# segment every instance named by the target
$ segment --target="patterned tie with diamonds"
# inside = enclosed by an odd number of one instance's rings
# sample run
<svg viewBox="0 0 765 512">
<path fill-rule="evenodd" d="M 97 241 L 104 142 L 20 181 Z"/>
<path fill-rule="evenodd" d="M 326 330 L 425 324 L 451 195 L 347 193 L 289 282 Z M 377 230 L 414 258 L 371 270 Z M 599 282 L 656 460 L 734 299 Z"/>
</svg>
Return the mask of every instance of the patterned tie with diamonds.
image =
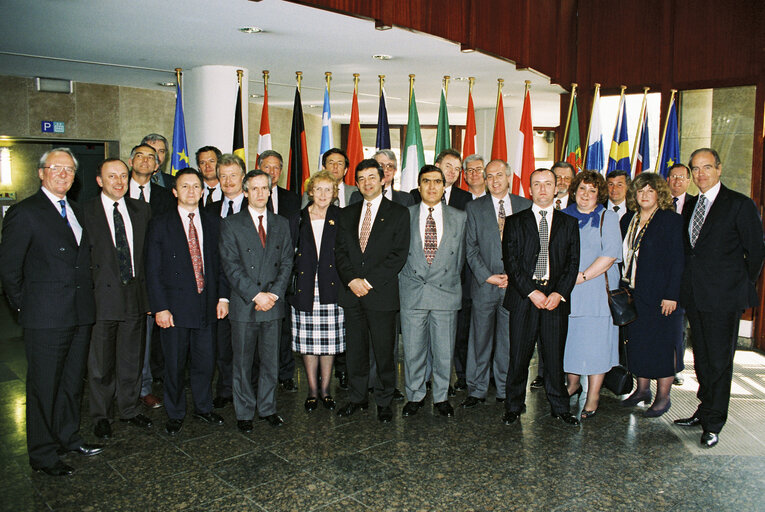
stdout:
<svg viewBox="0 0 765 512">
<path fill-rule="evenodd" d="M 541 217 L 539 225 L 539 236 L 540 248 L 534 274 L 534 279 L 542 279 L 546 273 L 548 258 L 548 223 L 546 219 L 546 211 L 543 210 L 539 212 Z"/>
<path fill-rule="evenodd" d="M 433 263 L 437 250 L 437 231 L 435 222 L 432 213 L 434 209 L 433 207 L 428 207 L 428 215 L 426 219 L 424 238 L 424 252 L 426 260 L 429 265 Z"/>
<path fill-rule="evenodd" d="M 371 202 L 367 202 L 366 212 L 363 220 L 362 225 L 360 237 L 360 246 L 362 253 L 365 252 L 366 247 L 370 233 L 371 229 L 371 216 L 371 208 L 372 204 Z"/>
<path fill-rule="evenodd" d="M 506 214 L 504 207 L 504 200 L 499 200 L 498 222 L 498 226 L 501 240 L 503 239 L 503 235 L 505 222 Z"/>
<path fill-rule="evenodd" d="M 194 213 L 189 213 L 189 223 L 188 244 L 193 266 L 198 293 L 202 293 L 204 286 L 204 278 L 202 256 L 197 233 L 194 223 Z"/>
<path fill-rule="evenodd" d="M 695 247 L 695 245 L 703 225 L 706 211 L 706 198 L 702 193 L 699 197 L 697 206 L 693 216 L 692 222 L 690 242 L 692 247 Z"/>
<path fill-rule="evenodd" d="M 115 235 L 115 247 L 117 251 L 121 281 L 125 285 L 133 277 L 132 265 L 132 260 L 124 220 L 118 209 L 119 202 L 114 202 L 113 216 Z"/>
</svg>

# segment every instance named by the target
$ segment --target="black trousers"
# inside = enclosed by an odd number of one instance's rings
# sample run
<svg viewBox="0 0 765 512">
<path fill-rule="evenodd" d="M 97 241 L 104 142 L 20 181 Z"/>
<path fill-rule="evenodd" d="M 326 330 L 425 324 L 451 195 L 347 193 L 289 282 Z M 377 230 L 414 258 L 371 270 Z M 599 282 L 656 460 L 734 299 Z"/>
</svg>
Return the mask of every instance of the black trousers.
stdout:
<svg viewBox="0 0 765 512">
<path fill-rule="evenodd" d="M 467 357 L 472 305 L 472 299 L 468 298 L 463 298 L 462 307 L 457 314 L 457 319 L 454 354 L 453 355 L 455 371 L 457 378 L 466 378 Z"/>
<path fill-rule="evenodd" d="M 59 460 L 57 449 L 76 449 L 83 441 L 79 433 L 82 391 L 91 330 L 91 325 L 56 329 L 23 329 L 28 368 L 26 382 L 26 421 L 28 453 L 30 465 L 35 468 L 49 467 Z"/>
<path fill-rule="evenodd" d="M 215 365 L 215 347 L 213 335 L 214 323 L 200 328 L 171 327 L 161 330 L 162 347 L 165 361 L 164 404 L 169 419 L 183 419 L 186 414 L 186 400 L 184 386 L 184 378 L 187 358 L 190 362 L 190 369 L 189 373 L 192 396 L 196 412 L 207 413 L 212 410 L 212 381 Z"/>
</svg>

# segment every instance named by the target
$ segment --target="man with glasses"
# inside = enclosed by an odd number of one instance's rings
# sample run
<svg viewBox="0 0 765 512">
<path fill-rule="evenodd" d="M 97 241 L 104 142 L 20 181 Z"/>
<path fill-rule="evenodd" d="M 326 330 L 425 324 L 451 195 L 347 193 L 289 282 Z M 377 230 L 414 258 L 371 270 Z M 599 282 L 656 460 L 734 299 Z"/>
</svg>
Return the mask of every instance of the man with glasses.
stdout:
<svg viewBox="0 0 765 512">
<path fill-rule="evenodd" d="M 466 182 L 468 186 L 468 191 L 471 193 L 472 199 L 476 199 L 486 194 L 486 183 L 484 173 L 484 160 L 482 156 L 477 154 L 473 154 L 465 158 L 463 162 L 463 166 Z"/>
<path fill-rule="evenodd" d="M 554 205 L 555 209 L 562 210 L 568 206 L 569 188 L 573 180 L 575 173 L 575 169 L 570 163 L 561 161 L 554 164 L 551 170 L 555 173 L 557 180 L 557 190 Z"/>
<path fill-rule="evenodd" d="M 397 171 L 397 159 L 395 153 L 387 148 L 376 152 L 373 157 L 382 167 L 384 172 L 383 185 L 383 196 L 397 203 L 407 207 L 414 204 L 414 200 L 410 194 L 406 192 L 395 190 L 393 187 L 395 175 Z"/>
<path fill-rule="evenodd" d="M 671 194 L 674 208 L 677 213 L 682 214 L 684 206 L 689 199 L 695 197 L 686 192 L 690 184 L 691 173 L 688 167 L 681 163 L 677 163 L 670 170 L 667 179 Z"/>
</svg>

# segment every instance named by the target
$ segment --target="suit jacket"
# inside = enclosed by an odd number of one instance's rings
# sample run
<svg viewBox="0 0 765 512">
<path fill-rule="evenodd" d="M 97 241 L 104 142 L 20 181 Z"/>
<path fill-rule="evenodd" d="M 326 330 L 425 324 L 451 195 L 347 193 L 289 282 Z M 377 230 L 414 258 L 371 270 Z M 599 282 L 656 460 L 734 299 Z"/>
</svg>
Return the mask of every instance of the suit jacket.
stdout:
<svg viewBox="0 0 765 512">
<path fill-rule="evenodd" d="M 228 298 L 229 293 L 228 286 L 221 274 L 217 244 L 219 239 L 219 218 L 211 215 L 203 210 L 198 211 L 202 228 L 202 248 L 204 264 L 205 287 L 202 294 L 198 293 L 187 237 L 179 212 L 176 209 L 155 217 L 150 221 L 147 235 L 145 260 L 148 296 L 150 308 L 153 313 L 168 310 L 173 314 L 175 327 L 194 328 L 205 327 L 216 319 L 216 306 L 219 298 Z"/>
<path fill-rule="evenodd" d="M 37 193 L 10 208 L 4 218 L 0 248 L 0 280 L 12 308 L 19 311 L 19 322 L 23 328 L 62 328 L 92 324 L 95 320 L 95 308 L 90 267 L 89 235 L 83 224 L 83 214 L 75 203 L 69 203 L 83 231 L 79 247 L 71 229 L 61 216 L 59 211 L 40 188 Z"/>
<path fill-rule="evenodd" d="M 693 196 L 685 205 L 683 211 L 684 224 L 683 233 L 686 261 L 682 279 L 680 300 L 683 305 L 695 304 L 697 311 L 740 311 L 758 305 L 758 299 L 755 286 L 761 270 L 765 252 L 762 223 L 755 203 L 749 198 L 722 185 L 720 190 L 708 213 L 697 240 L 695 247 L 691 247 L 688 229 L 698 198 Z"/>
<path fill-rule="evenodd" d="M 288 221 L 279 215 L 267 211 L 267 228 L 265 249 L 261 243 L 257 229 L 247 208 L 243 208 L 239 213 L 225 218 L 222 223 L 220 243 L 220 251 L 223 270 L 231 287 L 229 316 L 232 321 L 247 322 L 260 322 L 278 319 L 284 316 L 285 294 L 292 270 L 293 250 Z M 254 297 L 261 292 L 270 292 L 276 294 L 279 298 L 274 307 L 267 311 L 255 311 Z"/>
<path fill-rule="evenodd" d="M 357 187 L 352 185 L 344 184 L 343 186 L 345 205 L 348 206 L 354 202 L 361 201 L 362 197 L 358 191 Z M 303 208 L 312 202 L 308 194 L 304 194 L 302 198 L 301 208 Z"/>
<path fill-rule="evenodd" d="M 98 320 L 125 320 L 128 308 L 124 288 L 121 281 L 118 256 L 106 215 L 113 215 L 111 210 L 106 213 L 100 194 L 83 205 L 83 224 L 89 233 L 92 273 L 96 303 L 96 316 Z M 144 263 L 144 248 L 147 228 L 151 215 L 151 207 L 145 202 L 125 197 L 126 206 L 132 227 L 132 252 L 134 277 L 139 289 L 139 302 L 138 307 L 141 313 L 149 312 Z"/>
<path fill-rule="evenodd" d="M 503 235 L 503 259 L 509 283 L 505 296 L 504 303 L 505 308 L 510 310 L 527 298 L 530 293 L 538 288 L 532 279 L 540 249 L 539 236 L 535 213 L 529 208 L 507 218 Z M 570 308 L 570 294 L 575 284 L 578 273 L 580 248 L 578 220 L 560 211 L 553 209 L 548 241 L 549 282 L 546 294 L 556 292 L 562 296 L 565 302 L 561 301 L 557 309 L 567 315 Z"/>
<path fill-rule="evenodd" d="M 299 197 L 293 192 L 277 186 L 278 210 L 279 208 L 278 215 L 288 219 L 296 213 L 300 211 L 301 207 L 300 208 L 301 201 Z M 269 196 L 267 207 L 269 211 L 273 212 L 273 204 L 271 199 Z M 246 208 L 242 208 L 244 211 Z"/>
<path fill-rule="evenodd" d="M 429 310 L 459 310 L 461 306 L 462 292 L 460 274 L 465 258 L 465 232 L 466 214 L 460 210 L 447 206 L 442 206 L 443 226 L 439 246 L 432 263 L 428 264 L 424 254 L 422 237 L 420 233 L 420 204 L 409 206 L 410 226 L 410 240 L 407 261 L 398 276 L 402 310 L 422 309 Z"/>
<path fill-rule="evenodd" d="M 161 215 L 176 208 L 177 202 L 170 190 L 153 182 L 150 182 L 150 198 L 149 203 L 151 207 L 151 212 L 152 218 L 156 216 Z"/>
<path fill-rule="evenodd" d="M 343 285 L 339 293 L 338 304 L 344 307 L 350 307 L 362 304 L 366 309 L 381 311 L 395 311 L 399 309 L 398 273 L 406 262 L 410 240 L 409 210 L 383 197 L 370 233 L 365 252 L 361 251 L 358 232 L 363 202 L 353 203 L 340 211 L 335 249 L 335 257 L 337 270 Z M 372 288 L 366 296 L 359 298 L 348 289 L 349 282 L 356 278 L 366 279 Z"/>
<path fill-rule="evenodd" d="M 410 193 L 399 191 L 394 189 L 392 192 L 392 201 L 403 206 L 408 207 L 416 203 L 415 202 Z M 351 202 L 348 204 L 364 200 L 359 191 L 355 191 L 351 197 Z"/>
<path fill-rule="evenodd" d="M 684 195 L 683 210 L 684 212 L 691 198 L 697 197 L 686 192 Z M 682 215 L 683 212 L 677 212 L 680 213 Z"/>
<path fill-rule="evenodd" d="M 502 258 L 502 241 L 500 237 L 499 229 L 490 229 L 491 225 L 496 225 L 497 220 L 491 195 L 487 194 L 468 203 L 465 210 L 467 215 L 466 236 L 466 259 L 472 275 L 471 284 L 471 297 L 478 301 L 489 301 L 504 295 L 505 291 L 492 284 L 487 283 L 486 279 L 495 274 L 504 274 L 505 270 Z M 524 197 L 510 194 L 510 208 L 514 214 L 531 207 L 532 202 Z"/>
<path fill-rule="evenodd" d="M 459 188 L 459 187 L 453 184 L 449 200 L 448 205 L 464 211 L 468 202 L 472 201 L 472 194 Z M 418 189 L 416 188 L 409 191 L 415 204 L 421 202 L 421 197 Z"/>
</svg>

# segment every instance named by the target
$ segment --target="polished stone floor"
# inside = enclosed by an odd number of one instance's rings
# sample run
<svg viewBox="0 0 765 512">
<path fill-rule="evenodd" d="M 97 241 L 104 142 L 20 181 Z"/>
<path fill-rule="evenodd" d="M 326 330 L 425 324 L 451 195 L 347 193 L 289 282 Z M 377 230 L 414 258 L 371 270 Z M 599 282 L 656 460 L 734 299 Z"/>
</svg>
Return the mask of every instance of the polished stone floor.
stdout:
<svg viewBox="0 0 765 512">
<path fill-rule="evenodd" d="M 342 419 L 321 408 L 308 415 L 303 409 L 306 387 L 302 366 L 298 365 L 299 393 L 278 392 L 278 409 L 287 424 L 276 429 L 257 421 L 252 435 L 238 433 L 231 404 L 221 411 L 227 423 L 215 428 L 189 418 L 176 439 L 164 434 L 164 410 L 145 411 L 156 423 L 149 432 L 115 422 L 114 435 L 101 455 L 90 458 L 68 456 L 65 460 L 77 469 L 72 477 L 54 478 L 32 472 L 27 462 L 25 440 L 25 359 L 19 330 L 0 308 L 0 510 L 68 510 L 77 511 L 166 510 L 295 511 L 427 510 L 444 511 L 535 510 L 680 511 L 765 510 L 765 358 L 756 352 L 738 352 L 732 417 L 717 447 L 705 451 L 697 446 L 700 431 L 685 432 L 671 425 L 671 420 L 693 410 L 695 386 L 692 369 L 686 370 L 686 384 L 673 390 L 673 408 L 663 419 L 644 419 L 641 409 L 624 410 L 616 397 L 604 390 L 597 416 L 575 429 L 551 418 L 543 391 L 530 391 L 527 398 L 528 411 L 517 424 L 506 426 L 500 422 L 502 407 L 491 394 L 485 406 L 458 411 L 452 420 L 432 415 L 429 404 L 414 417 L 400 418 L 403 402 L 394 403 L 395 420 L 386 426 L 377 422 L 373 408 Z M 84 407 L 82 430 L 87 441 L 93 441 L 91 422 Z M 451 399 L 455 407 L 465 396 L 464 391 Z M 342 402 L 346 395 L 338 390 L 336 398 Z"/>
</svg>

